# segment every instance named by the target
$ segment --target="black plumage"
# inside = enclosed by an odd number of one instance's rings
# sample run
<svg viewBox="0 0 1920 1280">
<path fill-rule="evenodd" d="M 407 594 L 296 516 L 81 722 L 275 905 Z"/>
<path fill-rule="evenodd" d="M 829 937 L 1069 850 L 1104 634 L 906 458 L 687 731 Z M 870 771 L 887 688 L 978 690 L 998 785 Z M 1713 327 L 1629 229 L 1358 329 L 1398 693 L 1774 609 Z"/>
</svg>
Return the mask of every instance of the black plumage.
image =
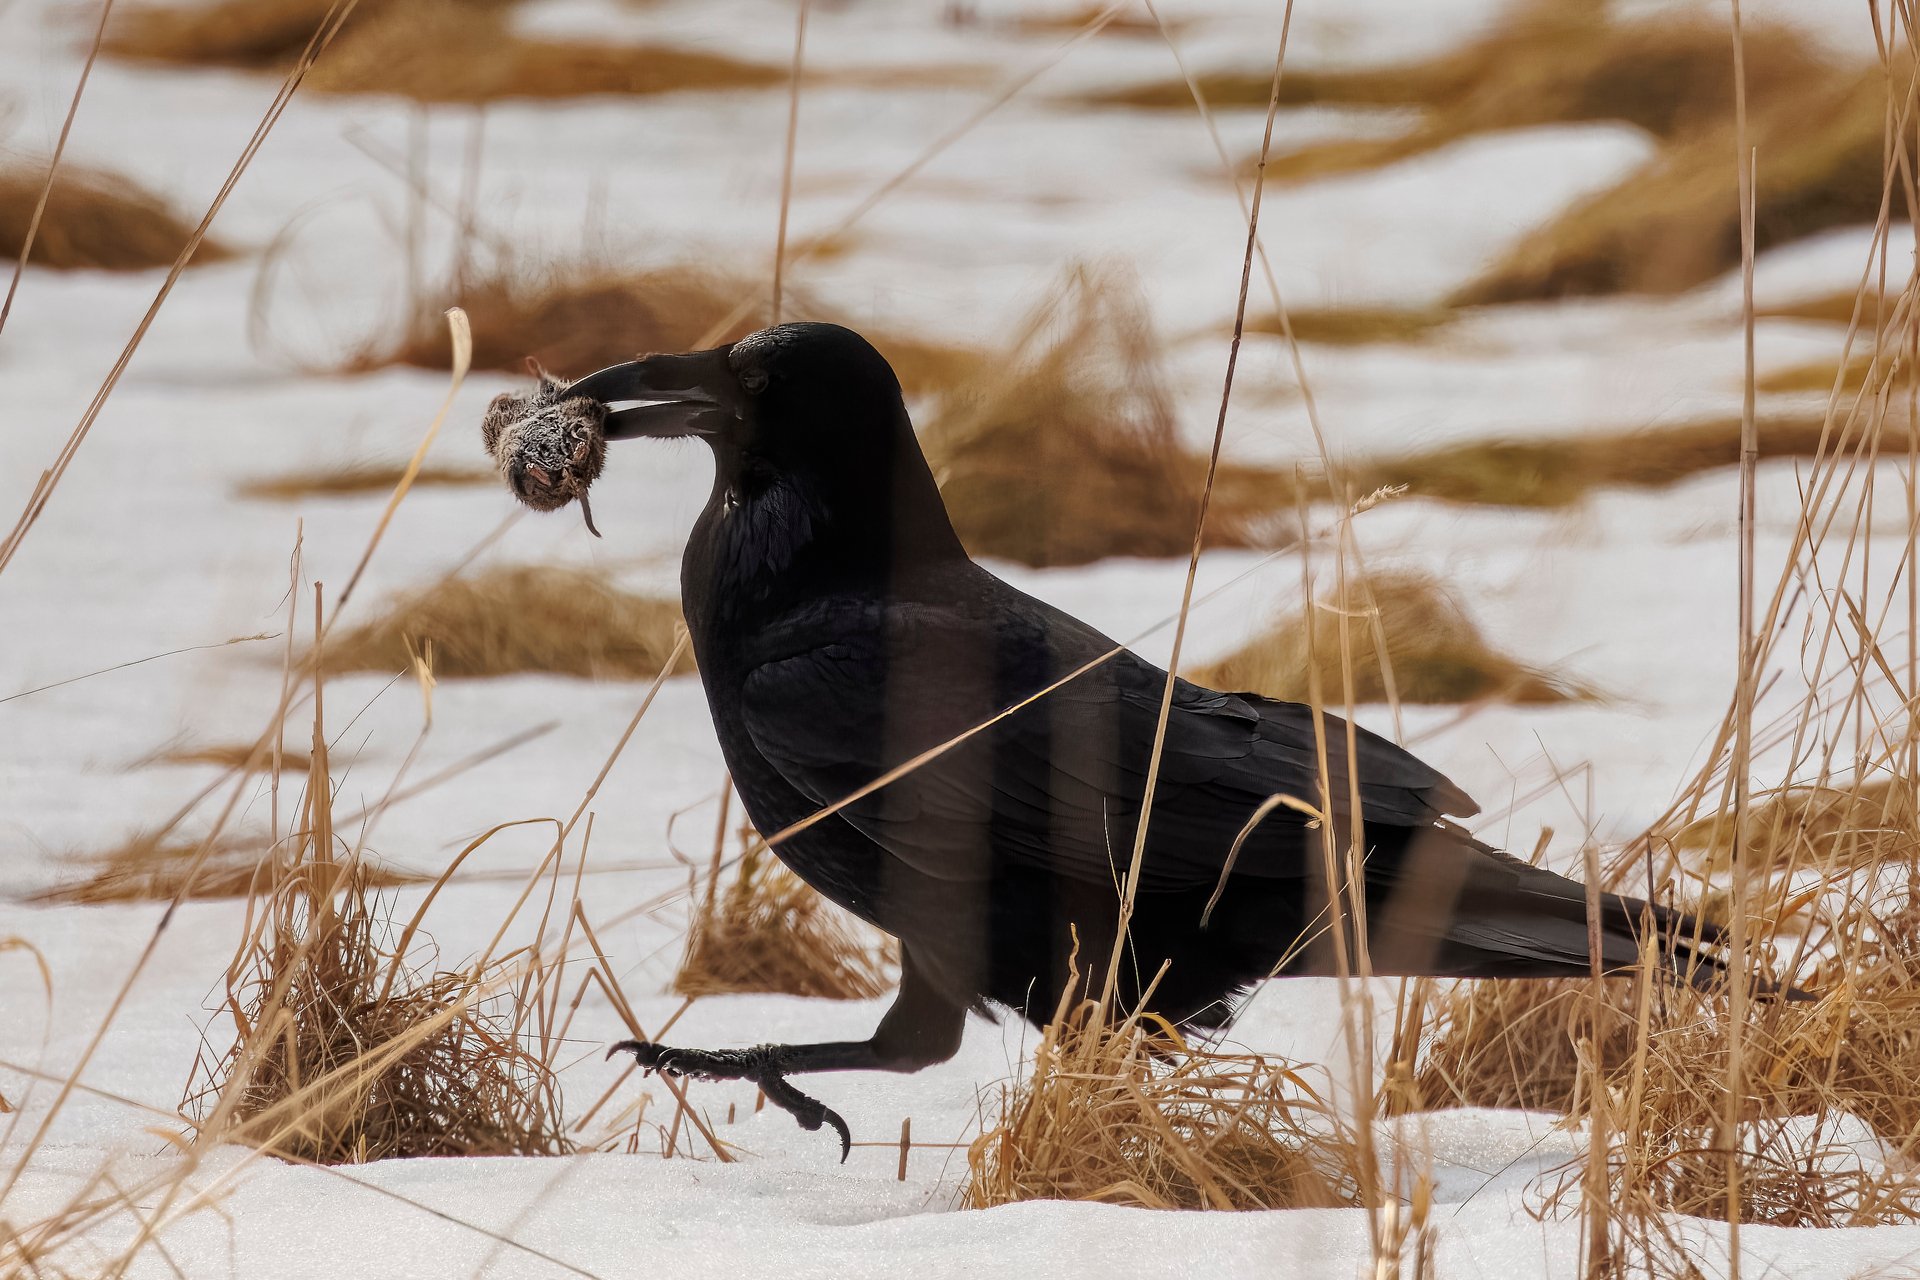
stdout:
<svg viewBox="0 0 1920 1280">
<path fill-rule="evenodd" d="M 789 1073 L 843 1069 L 915 1070 L 955 1052 L 967 1011 L 1003 1007 L 1034 1017 L 1054 1010 L 1077 946 L 1080 973 L 1103 977 L 1116 932 L 1120 880 L 1131 859 L 1166 673 L 1064 612 L 1017 590 L 971 561 L 953 530 L 888 364 L 857 333 L 832 325 L 790 323 L 705 353 L 651 357 L 594 374 L 568 389 L 608 403 L 607 437 L 700 435 L 714 448 L 716 479 L 682 562 L 683 606 L 723 752 L 747 811 L 762 833 L 782 832 L 927 751 L 960 741 L 777 845 L 779 857 L 823 894 L 902 942 L 901 992 L 871 1040 L 714 1052 L 627 1042 L 644 1066 L 710 1078 L 753 1078 L 811 1129 L 840 1118 L 786 1082 Z M 1341 860 L 1356 818 L 1364 835 L 1368 960 L 1374 973 L 1501 977 L 1579 976 L 1590 971 L 1586 893 L 1581 885 L 1488 848 L 1453 823 L 1478 807 L 1443 775 L 1387 740 L 1306 706 L 1176 682 L 1119 986 L 1128 1001 L 1166 964 L 1152 1002 L 1169 1019 L 1205 1028 L 1223 1023 L 1238 995 L 1267 975 L 1334 972 L 1323 831 L 1295 806 L 1270 805 L 1224 875 L 1237 838 L 1269 797 L 1282 794 L 1329 817 Z M 1671 937 L 1683 919 L 1630 899 L 1601 895 L 1602 966 L 1631 967 L 1644 920 Z"/>
</svg>

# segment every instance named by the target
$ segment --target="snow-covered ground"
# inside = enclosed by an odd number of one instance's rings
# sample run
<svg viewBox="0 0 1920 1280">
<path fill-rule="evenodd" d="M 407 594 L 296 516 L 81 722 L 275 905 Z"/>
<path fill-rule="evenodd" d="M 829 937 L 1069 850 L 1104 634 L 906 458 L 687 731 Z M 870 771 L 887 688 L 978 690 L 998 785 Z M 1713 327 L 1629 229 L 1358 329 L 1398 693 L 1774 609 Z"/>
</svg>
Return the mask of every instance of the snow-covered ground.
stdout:
<svg viewBox="0 0 1920 1280">
<path fill-rule="evenodd" d="M 280 683 L 275 640 L 180 653 L 25 696 L 8 696 L 154 655 L 280 630 L 297 521 L 307 579 L 340 585 L 375 526 L 385 495 L 269 502 L 234 496 L 241 481 L 304 466 L 406 456 L 446 392 L 443 375 L 406 369 L 343 377 L 324 371 L 395 324 L 405 300 L 405 187 L 370 154 L 402 150 L 415 109 L 396 100 L 297 98 L 215 226 L 229 244 L 256 251 L 284 233 L 267 302 L 256 309 L 257 256 L 195 270 L 182 279 L 0 590 L 0 891 L 14 899 L 75 875 L 71 858 L 157 824 L 215 775 L 206 768 L 138 763 L 166 743 L 250 740 L 268 720 Z M 749 1155 L 736 1165 L 642 1156 L 404 1162 L 326 1173 L 226 1153 L 195 1176 L 209 1197 L 166 1227 L 134 1273 L 207 1276 L 725 1275 L 1357 1275 L 1366 1257 L 1364 1218 L 1349 1212 L 1162 1215 L 1077 1203 L 956 1211 L 964 1154 L 926 1148 L 896 1183 L 893 1150 L 861 1147 L 839 1168 L 827 1141 L 768 1111 L 725 1130 Z M 1438 571 L 1502 647 L 1606 690 L 1603 703 L 1553 709 L 1406 708 L 1402 735 L 1486 803 L 1485 837 L 1524 851 L 1552 826 L 1551 858 L 1571 859 L 1585 830 L 1624 836 L 1658 813 L 1695 764 L 1728 699 L 1734 650 L 1734 481 L 1716 473 L 1659 493 L 1606 493 L 1567 513 L 1502 512 L 1391 501 L 1356 522 L 1371 563 Z M 1081 110 L 1066 95 L 1174 73 L 1158 40 L 1112 36 L 1087 41 L 859 222 L 848 253 L 800 269 L 801 287 L 891 329 L 991 343 L 1075 260 L 1131 262 L 1167 335 L 1188 432 L 1210 432 L 1245 231 L 1200 122 L 1187 114 Z M 1686 298 L 1532 307 L 1474 318 L 1417 347 L 1307 348 L 1304 363 L 1335 449 L 1357 455 L 1445 441 L 1657 425 L 1737 412 L 1742 378 L 1736 285 L 1723 281 Z M 492 232 L 555 256 L 590 246 L 637 263 L 720 257 L 758 271 L 772 253 L 786 97 L 774 91 L 489 107 L 478 200 Z M 1482 136 L 1382 171 L 1268 193 L 1265 240 L 1289 304 L 1423 304 L 1464 281 L 1529 227 L 1645 160 L 1652 144 L 1624 126 Z M 918 65 L 980 72 L 876 90 L 825 84 L 805 95 L 797 153 L 794 234 L 824 231 L 1014 78 L 1053 59 L 1063 37 L 1015 32 L 1005 0 L 954 26 L 934 0 L 817 4 L 807 54 L 818 69 Z M 387 813 L 370 844 L 386 860 L 430 872 L 495 823 L 571 812 L 645 692 L 638 684 L 523 677 L 441 684 L 415 778 L 550 720 L 545 736 Z M 188 904 L 166 924 L 77 1094 L 0 1215 L 14 1225 L 63 1200 L 111 1154 L 128 1186 L 176 1158 L 149 1130 L 172 1116 L 242 918 L 235 904 Z M 31 272 L 0 342 L 0 513 L 22 506 L 160 285 L 160 277 Z M 609 920 L 685 882 L 673 850 L 701 847 L 723 773 L 696 681 L 669 681 L 596 801 L 588 901 Z M 1531 1217 L 1536 1179 L 1581 1147 L 1544 1118 L 1463 1111 L 1422 1120 L 1437 1180 L 1441 1276 L 1575 1275 L 1574 1224 Z M 129 173 L 193 213 L 204 207 L 274 91 L 268 78 L 101 63 L 77 118 L 70 156 Z M 65 1077 L 162 921 L 159 907 L 3 907 L 0 928 L 47 958 L 49 999 L 26 952 L 0 952 L 0 1062 Z M 706 486 L 703 450 L 667 445 L 617 453 L 594 504 L 607 539 L 590 540 L 572 516 L 514 521 L 488 561 L 597 564 L 633 584 L 666 589 Z M 966 1142 L 1033 1033 L 975 1021 L 956 1060 L 909 1078 L 844 1076 L 819 1087 L 864 1140 L 889 1140 L 907 1115 L 922 1142 Z M 781 62 L 791 55 L 792 9 L 763 0 L 533 3 L 522 20 L 545 32 L 663 40 Z M 1496 20 L 1495 0 L 1299 0 L 1289 56 L 1295 65 L 1365 62 L 1442 50 Z M 51 0 L 0 0 L 0 146 L 44 154 L 77 77 L 88 15 Z M 401 507 L 349 611 L 456 565 L 511 512 L 505 494 L 486 488 L 420 490 Z M 1164 658 L 1184 565 L 1112 562 L 1008 577 Z M 379 799 L 421 727 L 413 687 L 360 676 L 328 687 L 344 808 Z M 1222 654 L 1299 593 L 1299 562 L 1220 552 L 1203 561 L 1191 658 Z M 489 841 L 435 906 L 429 927 L 449 960 L 482 947 L 551 836 L 523 827 Z M 699 1002 L 675 1030 L 685 1044 L 864 1035 L 884 1005 L 735 996 Z M 1305 407 L 1279 342 L 1249 339 L 1227 449 L 1250 460 L 1310 455 Z M 1920 1230 L 1757 1231 L 1746 1232 L 1747 1275 L 1835 1276 L 1920 1255 Z M 1270 66 L 1281 6 L 1265 0 L 1163 2 L 1193 66 Z M 1234 1037 L 1340 1070 L 1331 983 L 1271 983 Z M 644 1025 L 666 1017 L 681 906 L 626 918 L 603 937 Z M 1867 234 L 1841 231 L 1761 261 L 1762 301 L 1853 287 L 1866 260 Z M 563 1080 L 578 1107 L 615 1079 L 598 1050 L 624 1033 L 610 1008 L 588 1001 Z M 1275 145 L 1393 130 L 1396 115 L 1316 110 L 1283 114 Z M 479 373 L 462 390 L 432 460 L 474 465 L 478 411 L 504 380 Z M 1758 335 L 1763 368 L 1838 354 L 1833 327 L 1769 321 Z M 473 112 L 442 108 L 428 118 L 430 183 L 457 191 Z M 1761 493 L 1762 563 L 1778 563 L 1797 507 L 1791 466 L 1768 466 Z M 1844 49 L 1871 42 L 1857 4 L 1773 6 Z M 51 1105 L 52 1087 L 0 1066 L 0 1094 L 22 1107 L 6 1149 L 15 1153 Z M 1219 121 L 1236 155 L 1258 146 L 1259 114 L 1230 110 Z M 749 1091 L 703 1086 L 700 1101 L 717 1118 Z M 444 223 L 428 227 L 431 264 L 452 252 Z M 1891 503 L 1875 536 L 1900 539 Z M 264 822 L 263 791 L 236 818 Z"/>
</svg>

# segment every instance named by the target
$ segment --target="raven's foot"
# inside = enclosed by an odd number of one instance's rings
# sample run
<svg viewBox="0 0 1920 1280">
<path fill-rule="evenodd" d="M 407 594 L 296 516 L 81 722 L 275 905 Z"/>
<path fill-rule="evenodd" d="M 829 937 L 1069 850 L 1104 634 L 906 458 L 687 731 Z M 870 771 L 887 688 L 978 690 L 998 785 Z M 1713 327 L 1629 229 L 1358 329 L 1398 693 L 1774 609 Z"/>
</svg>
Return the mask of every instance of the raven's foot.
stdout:
<svg viewBox="0 0 1920 1280">
<path fill-rule="evenodd" d="M 847 1159 L 851 1144 L 850 1129 L 840 1114 L 794 1087 L 786 1078 L 785 1046 L 764 1045 L 742 1050 L 713 1050 L 679 1049 L 630 1039 L 616 1044 L 608 1052 L 608 1056 L 623 1051 L 632 1053 L 644 1071 L 715 1081 L 741 1080 L 754 1082 L 770 1101 L 793 1116 L 804 1130 L 817 1131 L 824 1125 L 831 1127 L 840 1138 L 842 1164 Z"/>
</svg>

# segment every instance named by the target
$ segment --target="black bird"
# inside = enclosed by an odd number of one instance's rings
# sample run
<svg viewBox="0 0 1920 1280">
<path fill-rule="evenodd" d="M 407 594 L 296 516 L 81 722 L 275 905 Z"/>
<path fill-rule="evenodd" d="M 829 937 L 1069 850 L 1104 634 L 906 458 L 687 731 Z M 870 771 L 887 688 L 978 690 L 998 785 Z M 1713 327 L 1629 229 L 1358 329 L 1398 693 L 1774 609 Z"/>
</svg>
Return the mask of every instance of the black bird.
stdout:
<svg viewBox="0 0 1920 1280">
<path fill-rule="evenodd" d="M 597 372 L 569 389 L 608 404 L 607 438 L 699 436 L 714 450 L 716 479 L 683 556 L 682 602 L 722 750 L 748 814 L 762 833 L 779 833 L 970 729 L 979 731 L 778 844 L 776 852 L 806 883 L 902 943 L 900 991 L 869 1040 L 712 1051 L 623 1042 L 645 1068 L 702 1078 L 753 1080 L 811 1131 L 827 1123 L 849 1142 L 842 1118 L 786 1081 L 792 1073 L 865 1069 L 914 1071 L 955 1054 L 969 1010 L 1047 1015 L 1077 968 L 1103 978 L 1117 931 L 1119 884 L 1130 862 L 1167 674 L 1079 620 L 1010 586 L 971 560 L 952 526 L 887 361 L 855 332 L 831 324 L 781 324 L 711 351 L 652 356 Z M 1129 1001 L 1166 965 L 1151 1002 L 1169 1020 L 1205 1029 L 1225 1023 L 1237 997 L 1266 976 L 1335 972 L 1321 831 L 1298 809 L 1271 805 L 1231 861 L 1236 839 L 1272 795 L 1287 795 L 1329 816 L 1343 852 L 1356 819 L 1364 836 L 1368 958 L 1376 975 L 1568 977 L 1591 972 L 1584 887 L 1479 843 L 1452 821 L 1478 809 L 1449 779 L 1396 745 L 1330 714 L 1249 693 L 1218 692 L 1176 680 L 1119 988 Z M 1691 920 L 1611 893 L 1600 898 L 1601 966 L 1614 971 L 1636 964 L 1643 921 L 1673 940 Z M 1669 941 L 1668 961 L 1686 970 L 1694 959 L 1685 941 Z"/>
</svg>

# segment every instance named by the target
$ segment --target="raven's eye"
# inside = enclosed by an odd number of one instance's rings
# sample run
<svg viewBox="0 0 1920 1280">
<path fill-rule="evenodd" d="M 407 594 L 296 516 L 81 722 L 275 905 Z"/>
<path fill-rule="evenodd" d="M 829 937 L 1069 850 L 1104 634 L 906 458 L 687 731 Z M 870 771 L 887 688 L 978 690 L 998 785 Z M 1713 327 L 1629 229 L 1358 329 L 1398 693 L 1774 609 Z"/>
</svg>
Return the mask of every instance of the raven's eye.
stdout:
<svg viewBox="0 0 1920 1280">
<path fill-rule="evenodd" d="M 768 375 L 764 370 L 756 369 L 749 369 L 741 373 L 739 380 L 744 389 L 751 394 L 758 394 L 766 388 L 769 380 Z"/>
</svg>

